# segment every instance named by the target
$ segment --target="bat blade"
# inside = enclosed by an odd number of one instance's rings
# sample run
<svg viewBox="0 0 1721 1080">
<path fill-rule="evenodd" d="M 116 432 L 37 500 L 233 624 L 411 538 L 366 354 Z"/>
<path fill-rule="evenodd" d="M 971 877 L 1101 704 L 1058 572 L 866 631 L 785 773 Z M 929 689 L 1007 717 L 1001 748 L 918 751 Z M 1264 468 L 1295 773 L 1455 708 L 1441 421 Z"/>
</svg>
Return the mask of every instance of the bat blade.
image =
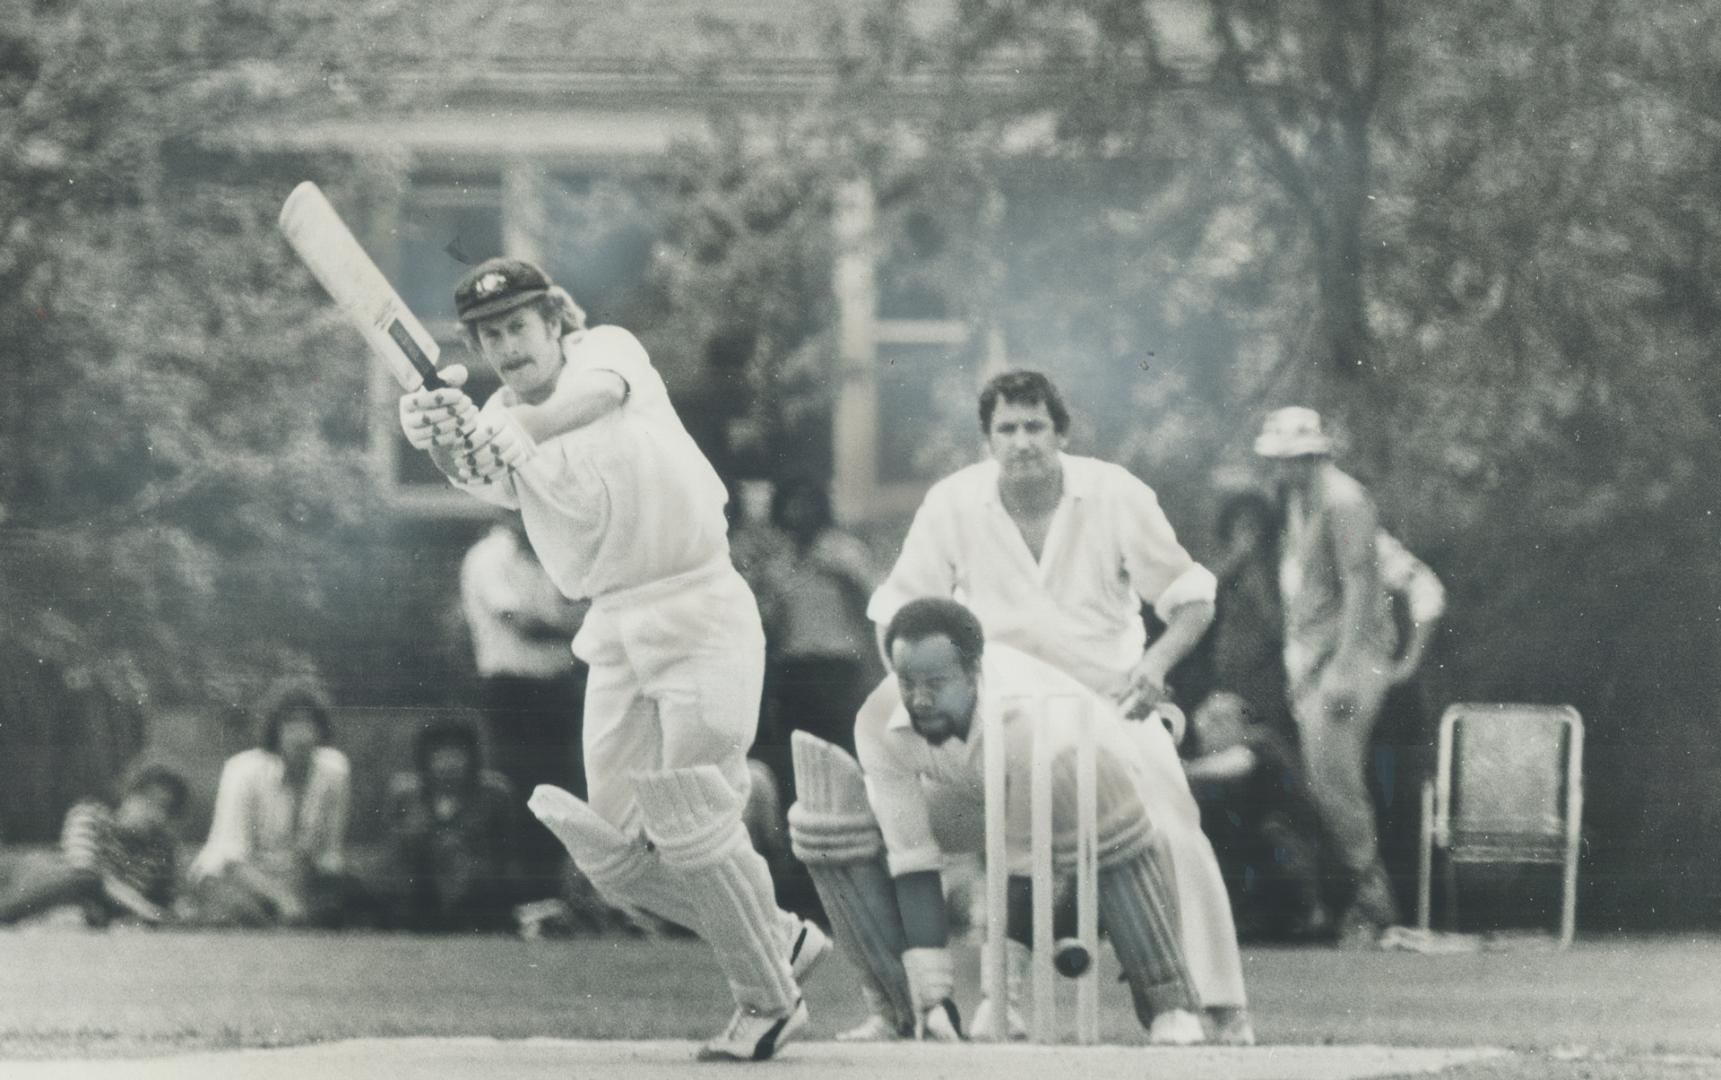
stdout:
<svg viewBox="0 0 1721 1080">
<path fill-rule="evenodd" d="M 403 388 L 410 391 L 422 387 L 434 390 L 445 385 L 435 370 L 440 351 L 436 341 L 404 303 L 314 181 L 301 182 L 284 202 L 278 221 L 279 228 L 294 251 Z"/>
</svg>

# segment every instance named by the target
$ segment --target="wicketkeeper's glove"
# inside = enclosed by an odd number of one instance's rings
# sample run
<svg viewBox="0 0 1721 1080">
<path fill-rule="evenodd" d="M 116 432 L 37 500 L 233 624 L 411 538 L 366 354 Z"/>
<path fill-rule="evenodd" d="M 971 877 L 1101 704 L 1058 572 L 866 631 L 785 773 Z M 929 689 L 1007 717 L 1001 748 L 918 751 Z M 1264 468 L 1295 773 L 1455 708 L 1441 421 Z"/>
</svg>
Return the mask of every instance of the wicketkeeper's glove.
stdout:
<svg viewBox="0 0 1721 1080">
<path fill-rule="evenodd" d="M 915 1015 L 915 1039 L 930 1041 L 959 1041 L 963 1039 L 959 1014 L 953 1002 L 954 981 L 953 964 L 949 950 L 942 948 L 910 948 L 903 953 L 902 961 L 909 985 L 911 1002 Z"/>
</svg>

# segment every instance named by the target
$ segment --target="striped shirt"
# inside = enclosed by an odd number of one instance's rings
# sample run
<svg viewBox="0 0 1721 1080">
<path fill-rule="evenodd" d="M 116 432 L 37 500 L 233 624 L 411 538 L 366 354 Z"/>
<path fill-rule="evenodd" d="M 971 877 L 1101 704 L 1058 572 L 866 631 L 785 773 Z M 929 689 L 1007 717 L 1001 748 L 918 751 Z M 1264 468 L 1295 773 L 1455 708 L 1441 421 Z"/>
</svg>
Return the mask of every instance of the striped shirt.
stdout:
<svg viewBox="0 0 1721 1080">
<path fill-rule="evenodd" d="M 171 834 L 162 828 L 137 832 L 120 828 L 109 808 L 96 801 L 84 801 L 73 806 L 65 817 L 61 838 L 61 851 L 67 862 L 74 867 L 90 870 L 128 886 L 158 905 L 171 905 L 176 889 L 178 872 L 177 844 Z"/>
</svg>

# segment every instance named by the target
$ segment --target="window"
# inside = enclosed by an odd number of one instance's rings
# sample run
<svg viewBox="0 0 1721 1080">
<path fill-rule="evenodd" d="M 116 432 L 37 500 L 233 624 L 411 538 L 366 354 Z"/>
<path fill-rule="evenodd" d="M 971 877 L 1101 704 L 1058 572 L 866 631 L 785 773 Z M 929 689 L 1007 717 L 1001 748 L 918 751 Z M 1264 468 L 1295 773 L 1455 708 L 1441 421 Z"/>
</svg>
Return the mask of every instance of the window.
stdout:
<svg viewBox="0 0 1721 1080">
<path fill-rule="evenodd" d="M 391 276 L 404 301 L 418 315 L 443 348 L 441 363 L 464 362 L 471 374 L 466 390 L 480 403 L 500 385 L 498 377 L 469 353 L 453 305 L 453 289 L 470 266 L 504 252 L 500 177 L 416 176 L 396 209 L 392 229 L 394 267 Z M 389 401 L 378 437 L 395 490 L 412 504 L 446 495 L 459 498 L 425 454 L 414 452 L 393 427 L 395 388 L 383 384 Z"/>
<path fill-rule="evenodd" d="M 869 184 L 855 181 L 840 192 L 835 223 L 839 253 L 836 271 L 841 378 L 833 420 L 834 494 L 839 516 L 849 520 L 910 514 L 931 482 L 973 459 L 978 440 L 972 418 L 976 389 L 1002 361 L 1001 336 L 974 332 L 966 321 L 952 316 L 961 307 L 950 286 L 961 253 L 953 252 L 946 226 L 935 215 L 915 208 L 880 214 Z"/>
<path fill-rule="evenodd" d="M 661 226 L 658 212 L 661 202 L 656 184 L 648 178 L 587 174 L 557 174 L 542 186 L 543 222 L 539 243 L 543 263 L 553 279 L 567 287 L 593 324 L 614 323 L 638 329 L 655 314 L 647 278 Z"/>
</svg>

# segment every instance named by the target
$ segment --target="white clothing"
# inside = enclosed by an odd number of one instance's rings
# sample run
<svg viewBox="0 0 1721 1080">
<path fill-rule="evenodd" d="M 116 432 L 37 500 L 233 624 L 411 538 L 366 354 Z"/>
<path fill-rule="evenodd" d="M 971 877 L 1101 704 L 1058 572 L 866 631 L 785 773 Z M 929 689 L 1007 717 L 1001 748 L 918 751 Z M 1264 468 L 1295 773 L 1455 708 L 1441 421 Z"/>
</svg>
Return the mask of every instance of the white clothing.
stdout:
<svg viewBox="0 0 1721 1080">
<path fill-rule="evenodd" d="M 1376 536 L 1377 561 L 1382 585 L 1387 591 L 1403 598 L 1407 615 L 1416 625 L 1431 623 L 1440 619 L 1446 610 L 1446 592 L 1437 575 L 1392 535 L 1382 530 Z"/>
<path fill-rule="evenodd" d="M 593 809 L 627 837 L 637 835 L 643 826 L 632 777 L 638 772 L 715 764 L 745 802 L 752 778 L 744 758 L 756 735 L 764 668 L 764 636 L 753 595 L 726 558 L 688 573 L 596 599 L 572 647 L 589 666 L 582 737 L 589 801 Z"/>
<path fill-rule="evenodd" d="M 1038 709 L 1049 697 L 1084 700 L 1093 717 L 1099 754 L 1127 763 L 1149 821 L 1165 842 L 1176 883 L 1180 937 L 1196 993 L 1204 1007 L 1244 1006 L 1246 995 L 1228 894 L 1172 739 L 1162 723 L 1125 721 L 1114 704 L 1055 667 L 1008 646 L 988 643 L 983 656 L 979 699 L 969 737 L 934 747 L 913 730 L 892 677 L 880 684 L 857 716 L 856 745 L 871 805 L 884 839 L 892 876 L 941 868 L 947 854 L 965 850 L 984 852 L 984 741 L 987 734 L 1028 721 L 1038 737 L 1053 737 L 1061 747 L 1071 745 L 1076 732 L 1063 729 Z M 1028 799 L 1014 798 L 1007 804 L 1010 872 L 1028 874 Z M 1008 790 L 1027 792 L 1029 762 L 1012 732 Z"/>
<path fill-rule="evenodd" d="M 1138 779 L 1143 804 L 1199 816 L 1163 725 L 1123 722 L 1115 705 L 1050 665 L 1004 645 L 988 645 L 983 656 L 978 702 L 967 739 L 951 738 L 936 747 L 914 730 L 907 711 L 893 692 L 875 693 L 859 715 L 855 739 L 869 798 L 885 842 L 889 870 L 893 876 L 942 868 L 945 852 L 939 837 L 946 835 L 942 825 L 934 826 L 933 803 L 943 810 L 962 807 L 965 817 L 984 820 L 984 743 L 998 732 L 1011 729 L 1008 791 L 1028 792 L 1031 740 L 1048 739 L 1053 754 L 1076 747 L 1078 730 L 1052 721 L 1046 702 L 1053 697 L 1078 700 L 1092 716 L 1099 755 L 1128 764 Z M 1025 797 L 1008 800 L 1008 848 L 1011 873 L 1029 874 L 1029 802 Z M 1152 788 L 1175 788 L 1169 796 Z M 1149 745 L 1162 736 L 1165 747 Z M 942 789 L 929 801 L 928 790 Z"/>
<path fill-rule="evenodd" d="M 925 596 L 953 597 L 974 611 L 989 640 L 1033 655 L 1069 673 L 1100 694 L 1115 696 L 1127 689 L 1129 672 L 1142 656 L 1147 637 L 1140 613 L 1141 602 L 1152 604 L 1162 618 L 1184 603 L 1214 601 L 1217 580 L 1182 548 L 1152 489 L 1121 467 L 1092 458 L 1060 454 L 1064 488 L 1038 562 L 999 498 L 999 465 L 992 459 L 964 468 L 932 486 L 917 513 L 889 578 L 873 595 L 867 615 L 881 627 L 907 602 Z"/>
<path fill-rule="evenodd" d="M 624 403 L 593 422 L 540 443 L 531 459 L 496 483 L 455 484 L 480 498 L 520 510 L 533 548 L 548 575 L 568 598 L 583 599 L 660 580 L 727 558 L 726 489 L 677 416 L 663 382 L 637 339 L 624 328 L 601 326 L 563 338 L 564 375 L 585 370 L 608 370 L 620 375 L 628 387 Z M 482 412 L 492 414 L 517 402 L 513 392 L 505 387 L 487 400 Z"/>
<path fill-rule="evenodd" d="M 611 900 L 643 906 L 666 918 L 693 919 L 715 951 L 739 1006 L 773 1015 L 790 1006 L 786 989 L 794 985 L 784 945 L 793 917 L 777 910 L 768 867 L 748 841 L 740 816 L 752 781 L 745 757 L 756 733 L 764 666 L 764 637 L 755 598 L 729 560 L 725 487 L 678 419 L 661 378 L 634 336 L 617 327 L 600 327 L 564 338 L 565 376 L 585 370 L 615 371 L 627 385 L 626 399 L 593 422 L 541 442 L 535 455 L 494 487 L 519 507 L 534 552 L 565 596 L 593 600 L 571 647 L 589 665 L 582 737 L 590 809 L 619 834 L 621 853 L 634 864 Z M 568 845 L 594 879 L 604 877 L 606 854 Z M 485 403 L 486 412 L 509 407 L 514 397 L 506 388 Z M 703 788 L 707 778 L 730 789 L 727 799 Z M 485 498 L 498 497 L 484 485 L 458 485 Z M 659 802 L 641 809 L 640 792 L 656 793 Z"/>
<path fill-rule="evenodd" d="M 189 870 L 193 879 L 215 876 L 234 863 L 247 862 L 273 874 L 292 874 L 301 855 L 322 872 L 333 873 L 342 869 L 350 802 L 350 766 L 344 754 L 330 746 L 316 747 L 303 796 L 297 799 L 285 780 L 285 764 L 279 755 L 258 747 L 230 757 L 221 770 L 210 831 L 205 844 Z"/>
<path fill-rule="evenodd" d="M 568 602 L 512 528 L 498 524 L 468 550 L 461 567 L 462 607 L 473 642 L 475 666 L 479 675 L 487 677 L 500 675 L 547 679 L 565 674 L 572 665 L 567 642 L 572 632 L 561 638 L 544 633 L 523 632 L 521 622 L 550 626 L 571 622 Z"/>
</svg>

